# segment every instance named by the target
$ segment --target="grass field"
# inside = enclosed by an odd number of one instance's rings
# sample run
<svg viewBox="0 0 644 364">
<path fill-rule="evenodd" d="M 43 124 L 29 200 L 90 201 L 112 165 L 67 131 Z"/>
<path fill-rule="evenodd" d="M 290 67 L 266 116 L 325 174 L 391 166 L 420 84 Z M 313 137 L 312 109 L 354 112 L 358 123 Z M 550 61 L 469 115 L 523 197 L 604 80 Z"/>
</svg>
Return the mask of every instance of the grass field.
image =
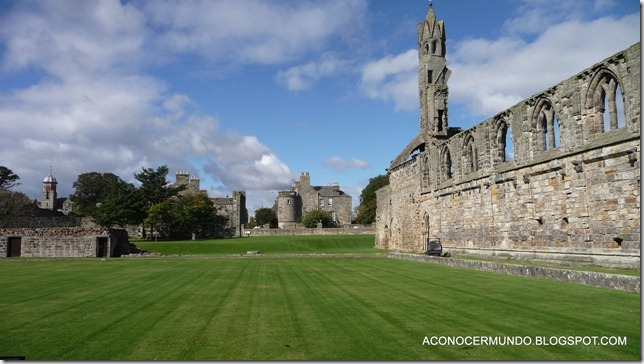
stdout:
<svg viewBox="0 0 644 364">
<path fill-rule="evenodd" d="M 156 252 L 169 255 L 173 254 L 192 255 L 215 254 L 244 254 L 248 251 L 259 251 L 264 254 L 279 254 L 290 253 L 294 254 L 319 253 L 335 254 L 340 253 L 375 253 L 387 251 L 374 248 L 375 235 L 313 235 L 311 236 L 271 236 L 249 237 L 230 239 L 201 240 L 193 241 L 188 240 L 182 241 L 161 241 L 157 242 L 146 240 L 132 241 L 140 248 L 152 252 Z"/>
<path fill-rule="evenodd" d="M 0 259 L 0 356 L 25 356 L 29 360 L 244 360 L 457 360 L 518 359 L 535 360 L 640 359 L 640 295 L 567 283 L 497 274 L 387 258 L 220 258 L 212 256 L 203 258 L 99 259 Z M 424 338 L 449 336 L 530 337 L 534 341 L 537 337 L 586 336 L 626 337 L 627 345 L 422 345 Z"/>
</svg>

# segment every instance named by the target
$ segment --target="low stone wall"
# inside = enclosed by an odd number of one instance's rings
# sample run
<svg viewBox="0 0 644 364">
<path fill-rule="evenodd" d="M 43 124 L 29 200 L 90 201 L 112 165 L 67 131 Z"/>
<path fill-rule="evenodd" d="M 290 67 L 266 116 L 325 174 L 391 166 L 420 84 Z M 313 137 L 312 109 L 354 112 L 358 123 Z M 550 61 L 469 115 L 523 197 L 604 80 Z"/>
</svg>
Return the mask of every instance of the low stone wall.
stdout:
<svg viewBox="0 0 644 364">
<path fill-rule="evenodd" d="M 598 287 L 627 291 L 640 292 L 640 277 L 596 272 L 570 270 L 564 269 L 546 267 L 526 266 L 514 264 L 500 263 L 452 258 L 429 256 L 405 253 L 399 253 L 391 252 L 387 256 L 391 258 L 395 258 L 439 264 L 452 267 L 481 270 L 498 273 L 549 279 Z"/>
<path fill-rule="evenodd" d="M 275 229 L 244 229 L 244 236 L 281 236 L 304 235 L 366 235 L 375 234 L 375 227 L 371 226 L 367 227 L 357 226 L 356 227 L 336 228 L 294 228 L 290 229 L 286 228 L 282 229 L 279 228 Z"/>
<path fill-rule="evenodd" d="M 23 227 L 21 228 L 0 228 L 0 257 L 18 256 L 23 257 L 105 257 L 116 256 L 117 246 L 129 244 L 128 233 L 122 229 L 107 229 L 96 227 L 60 227 L 38 228 Z M 17 248 L 18 252 L 10 252 L 10 243 L 13 239 L 18 241 Z"/>
<path fill-rule="evenodd" d="M 467 255 L 483 257 L 483 258 L 510 259 L 529 262 L 541 262 L 550 263 L 561 267 L 570 266 L 602 267 L 607 268 L 630 269 L 639 269 L 640 265 L 640 258 L 639 254 L 631 253 L 614 252 L 609 249 L 595 249 L 595 251 L 589 250 L 585 252 L 575 251 L 567 251 L 563 249 L 547 251 L 543 250 L 496 249 L 461 248 L 447 245 L 443 245 L 443 251 L 449 251 L 452 256 Z"/>
</svg>

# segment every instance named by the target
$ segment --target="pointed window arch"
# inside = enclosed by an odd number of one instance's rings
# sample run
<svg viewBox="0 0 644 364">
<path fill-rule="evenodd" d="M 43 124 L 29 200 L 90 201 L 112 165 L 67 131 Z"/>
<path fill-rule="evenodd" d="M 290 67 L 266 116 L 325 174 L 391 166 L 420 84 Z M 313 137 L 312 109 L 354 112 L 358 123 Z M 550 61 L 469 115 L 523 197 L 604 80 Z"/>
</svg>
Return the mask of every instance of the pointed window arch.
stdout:
<svg viewBox="0 0 644 364">
<path fill-rule="evenodd" d="M 453 174 L 453 168 L 452 164 L 451 155 L 448 147 L 444 146 L 441 152 L 440 159 L 440 176 L 439 180 L 442 182 L 446 181 L 452 178 Z"/>
<path fill-rule="evenodd" d="M 624 99 L 618 78 L 612 71 L 603 68 L 597 71 L 590 84 L 586 100 L 586 106 L 589 112 L 590 120 L 589 130 L 591 135 L 614 130 L 621 128 L 625 126 L 624 106 Z"/>
<path fill-rule="evenodd" d="M 476 147 L 473 136 L 470 134 L 466 136 L 463 149 L 463 162 L 465 174 L 469 174 L 478 170 L 478 157 Z"/>
<path fill-rule="evenodd" d="M 542 151 L 550 150 L 560 146 L 560 126 L 551 102 L 546 98 L 541 98 L 536 104 L 533 114 L 532 120 L 533 130 L 536 136 L 536 151 Z"/>
<path fill-rule="evenodd" d="M 504 162 L 509 161 L 514 159 L 514 154 L 512 142 L 510 123 L 506 120 L 501 120 L 497 123 L 495 135 L 495 140 L 496 150 L 497 154 L 495 160 L 495 164 L 499 164 Z"/>
</svg>

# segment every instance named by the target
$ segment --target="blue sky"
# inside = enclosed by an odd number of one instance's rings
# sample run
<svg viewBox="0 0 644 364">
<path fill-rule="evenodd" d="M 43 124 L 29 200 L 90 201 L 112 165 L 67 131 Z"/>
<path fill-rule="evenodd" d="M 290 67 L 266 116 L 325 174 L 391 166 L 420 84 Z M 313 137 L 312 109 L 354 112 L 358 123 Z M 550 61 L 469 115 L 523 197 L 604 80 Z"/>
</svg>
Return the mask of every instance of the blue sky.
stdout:
<svg viewBox="0 0 644 364">
<path fill-rule="evenodd" d="M 308 171 L 315 186 L 337 181 L 353 198 L 356 207 L 361 190 L 371 177 L 386 173 L 386 168 L 418 132 L 417 69 L 417 24 L 424 20 L 429 6 L 427 0 L 351 0 L 111 1 L 2 1 L 0 10 L 0 163 L 20 175 L 22 184 L 15 189 L 40 199 L 41 182 L 51 168 L 59 183 L 59 196 L 68 196 L 78 175 L 90 171 L 114 173 L 134 183 L 133 172 L 168 164 L 172 181 L 177 170 L 200 176 L 202 186 L 213 197 L 224 197 L 239 189 L 247 191 L 249 211 L 272 204 L 279 190 L 288 189 L 302 171 Z M 630 0 L 434 0 L 435 15 L 446 24 L 448 66 L 453 72 L 449 82 L 449 125 L 467 128 L 569 77 L 640 40 L 640 3 Z"/>
</svg>

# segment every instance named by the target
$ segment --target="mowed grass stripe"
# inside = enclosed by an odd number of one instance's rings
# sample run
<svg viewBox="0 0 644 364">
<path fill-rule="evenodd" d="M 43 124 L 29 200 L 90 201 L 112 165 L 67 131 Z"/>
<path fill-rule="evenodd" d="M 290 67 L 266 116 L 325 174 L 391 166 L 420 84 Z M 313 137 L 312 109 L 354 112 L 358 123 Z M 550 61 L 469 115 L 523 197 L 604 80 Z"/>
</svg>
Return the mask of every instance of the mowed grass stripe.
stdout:
<svg viewBox="0 0 644 364">
<path fill-rule="evenodd" d="M 128 360 L 152 360 L 156 359 L 171 360 L 187 360 L 191 358 L 199 340 L 215 318 L 219 316 L 231 294 L 239 284 L 242 278 L 239 273 L 242 269 L 238 266 L 219 266 L 215 264 L 200 264 L 194 265 L 186 262 L 186 275 L 188 279 L 180 284 L 185 288 L 172 295 L 168 295 L 158 304 L 174 309 L 166 315 L 152 320 L 154 326 L 139 337 Z M 150 353 L 154 353 L 154 357 L 150 358 Z"/>
<path fill-rule="evenodd" d="M 156 252 L 169 255 L 173 254 L 190 255 L 238 254 L 243 254 L 249 251 L 259 251 L 265 254 L 282 254 L 287 253 L 292 254 L 325 253 L 329 254 L 336 253 L 382 253 L 387 251 L 374 248 L 375 235 L 311 235 L 309 236 L 254 236 L 241 238 L 223 239 L 213 239 L 193 241 L 188 240 L 182 241 L 133 241 L 140 248 L 152 252 Z"/>
<path fill-rule="evenodd" d="M 0 355 L 25 355 L 28 359 L 71 360 L 162 360 L 270 359 L 277 360 L 338 360 L 533 359 L 639 359 L 640 322 L 639 294 L 609 290 L 551 281 L 502 275 L 385 258 L 351 259 L 194 259 L 23 261 L 0 264 Z M 425 335 L 489 335 L 510 336 L 591 335 L 628 336 L 628 347 L 545 346 L 445 346 L 429 347 L 420 345 Z M 41 288 L 48 281 L 46 305 L 39 295 L 29 294 L 34 287 Z"/>
<path fill-rule="evenodd" d="M 416 292 L 421 292 L 417 297 L 421 299 L 426 296 L 429 308 L 437 319 L 432 324 L 432 329 L 425 331 L 429 335 L 472 335 L 472 323 L 478 323 L 477 335 L 512 336 L 551 336 L 585 335 L 628 336 L 629 342 L 639 344 L 639 305 L 625 305 L 613 306 L 615 301 L 621 302 L 620 296 L 626 301 L 639 300 L 639 294 L 616 291 L 542 279 L 512 276 L 472 270 L 441 267 L 418 262 L 399 262 L 405 265 L 410 264 L 421 269 L 422 274 L 411 276 L 404 270 L 377 264 L 378 271 L 397 276 L 399 280 L 388 280 L 380 276 L 379 281 L 394 285 L 384 290 L 390 292 L 403 287 L 399 282 L 417 282 L 399 291 L 400 294 L 412 295 Z M 538 357 L 545 359 L 559 359 L 570 358 L 571 354 L 588 352 L 587 347 L 581 346 L 554 347 L 533 347 L 531 353 L 516 347 L 507 347 L 508 351 L 516 350 L 517 358 L 534 358 L 535 352 L 541 351 Z M 603 359 L 614 359 L 612 349 L 622 353 L 628 351 L 623 346 L 603 351 Z M 372 264 L 372 260 L 360 260 L 355 268 L 357 272 L 369 272 L 367 265 Z M 469 350 L 482 350 L 486 347 L 476 347 Z M 459 358 L 449 355 L 443 359 Z M 635 319 L 638 325 L 629 325 Z M 625 326 L 631 329 L 624 331 Z M 451 295 L 440 294 L 447 292 Z"/>
</svg>

